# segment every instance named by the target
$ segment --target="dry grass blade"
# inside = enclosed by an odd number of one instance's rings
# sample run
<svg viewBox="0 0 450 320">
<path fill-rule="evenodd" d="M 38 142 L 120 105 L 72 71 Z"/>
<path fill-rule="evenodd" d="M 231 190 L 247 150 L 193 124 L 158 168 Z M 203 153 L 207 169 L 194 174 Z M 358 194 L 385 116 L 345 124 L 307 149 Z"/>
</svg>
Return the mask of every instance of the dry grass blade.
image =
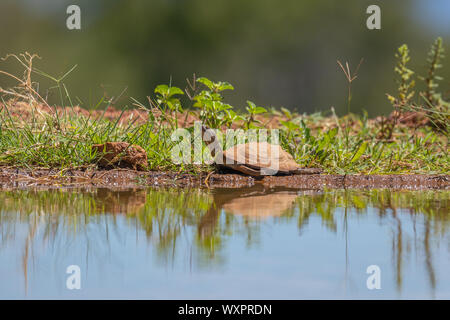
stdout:
<svg viewBox="0 0 450 320">
<path fill-rule="evenodd" d="M 345 69 L 341 61 L 337 60 L 338 65 L 339 65 L 343 72 L 346 78 L 349 83 L 353 82 L 357 77 L 360 66 L 361 66 L 364 59 L 362 57 L 357 67 L 353 73 L 351 72 L 350 67 L 348 62 L 345 63 Z"/>
</svg>

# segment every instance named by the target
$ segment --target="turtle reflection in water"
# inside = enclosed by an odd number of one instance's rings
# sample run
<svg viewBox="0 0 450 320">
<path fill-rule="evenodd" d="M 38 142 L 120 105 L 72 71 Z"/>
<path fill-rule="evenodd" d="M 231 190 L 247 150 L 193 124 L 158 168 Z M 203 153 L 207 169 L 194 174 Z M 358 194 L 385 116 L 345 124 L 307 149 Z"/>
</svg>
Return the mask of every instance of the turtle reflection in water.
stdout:
<svg viewBox="0 0 450 320">
<path fill-rule="evenodd" d="M 292 174 L 319 174 L 323 170 L 316 168 L 301 168 L 290 154 L 285 151 L 278 145 L 271 144 L 266 142 L 251 142 L 237 145 L 224 151 L 221 150 L 217 137 L 214 131 L 202 125 L 202 133 L 203 139 L 207 145 L 217 165 L 221 166 L 253 176 L 257 176 L 281 174 L 285 175 Z"/>
<path fill-rule="evenodd" d="M 222 210 L 226 213 L 240 216 L 252 219 L 265 219 L 269 217 L 273 217 L 280 216 L 293 207 L 295 201 L 299 195 L 297 190 L 282 187 L 272 188 L 269 189 L 260 184 L 258 184 L 250 188 L 213 189 L 213 203 L 205 215 L 201 219 L 198 226 L 198 232 L 201 237 L 209 236 L 213 234 L 221 211 Z"/>
</svg>

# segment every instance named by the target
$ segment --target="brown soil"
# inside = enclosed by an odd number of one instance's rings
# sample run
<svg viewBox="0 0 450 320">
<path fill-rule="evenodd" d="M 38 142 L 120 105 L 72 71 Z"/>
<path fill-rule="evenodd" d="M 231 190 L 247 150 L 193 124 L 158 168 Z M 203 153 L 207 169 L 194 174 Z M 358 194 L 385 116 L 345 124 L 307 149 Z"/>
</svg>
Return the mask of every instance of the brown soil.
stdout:
<svg viewBox="0 0 450 320">
<path fill-rule="evenodd" d="M 37 104 L 32 107 L 28 104 L 24 102 L 10 102 L 8 105 L 8 112 L 14 117 L 18 117 L 24 121 L 28 121 L 33 117 L 33 113 L 50 114 L 56 113 L 61 114 L 66 113 L 80 115 L 94 119 L 103 118 L 112 121 L 116 121 L 120 116 L 119 124 L 126 125 L 134 121 L 135 123 L 140 124 L 145 123 L 148 119 L 150 111 L 157 120 L 161 118 L 161 112 L 155 108 L 151 110 L 135 109 L 131 109 L 123 111 L 110 106 L 105 110 L 101 109 L 97 110 L 88 110 L 78 106 L 70 107 L 62 107 L 50 108 L 43 104 Z M 397 126 L 404 126 L 408 128 L 416 128 L 430 124 L 424 113 L 414 112 L 404 112 L 398 117 Z M 289 120 L 285 115 L 267 114 L 262 115 L 256 115 L 254 118 L 262 123 L 264 128 L 272 129 L 281 127 L 281 122 Z M 187 112 L 177 114 L 178 127 L 189 127 L 193 126 L 195 121 L 199 121 L 199 117 L 196 110 L 190 110 Z M 328 117 L 309 125 L 311 129 L 331 129 L 337 126 L 336 120 L 332 117 Z M 356 131 L 360 130 L 360 124 L 349 118 L 349 124 L 352 130 Z M 383 121 L 383 117 L 378 117 L 369 121 L 370 125 L 380 125 Z M 396 115 L 394 110 L 385 120 L 392 120 Z M 236 122 L 230 128 L 235 129 L 240 128 L 240 123 Z M 4 106 L 0 102 L 0 112 Z M 345 127 L 347 123 L 341 123 L 341 127 Z"/>
<path fill-rule="evenodd" d="M 32 119 L 32 117 L 41 114 L 49 114 L 51 115 L 56 113 L 61 114 L 65 113 L 72 114 L 81 115 L 95 119 L 102 117 L 109 120 L 114 121 L 118 119 L 122 112 L 123 111 L 113 108 L 115 107 L 110 107 L 105 110 L 88 110 L 78 106 L 62 108 L 63 107 L 50 108 L 43 104 L 37 104 L 32 107 L 28 104 L 24 102 L 8 102 L 8 111 L 11 116 L 19 118 L 25 121 Z M 136 119 L 136 123 L 142 123 L 147 121 L 148 117 L 148 112 L 144 110 L 134 109 L 129 110 L 125 110 L 120 118 L 119 123 L 127 123 Z M 0 102 L 0 110 L 2 110 L 4 106 Z"/>
<path fill-rule="evenodd" d="M 31 120 L 33 116 L 41 114 L 48 114 L 52 115 L 56 113 L 60 115 L 67 114 L 83 115 L 92 119 L 97 119 L 101 118 L 113 121 L 119 119 L 118 124 L 127 125 L 133 121 L 137 124 L 145 123 L 148 120 L 150 111 L 156 119 L 162 119 L 161 115 L 161 111 L 154 108 L 151 110 L 135 109 L 131 109 L 123 111 L 110 106 L 105 110 L 101 109 L 95 110 L 88 110 L 77 106 L 64 108 L 59 106 L 55 108 L 51 108 L 43 104 L 36 104 L 32 107 L 28 104 L 24 102 L 8 102 L 8 111 L 11 116 L 27 121 Z M 177 114 L 178 127 L 190 127 L 194 125 L 195 121 L 199 121 L 199 117 L 195 110 L 189 110 L 189 112 L 181 113 Z M 259 120 L 264 124 L 266 128 L 278 128 L 280 125 L 280 121 L 284 121 L 288 119 L 283 116 L 269 115 L 271 116 L 260 115 L 256 115 L 255 120 Z M 236 129 L 240 126 L 234 123 L 231 128 Z M 4 107 L 0 101 L 0 112 Z"/>
<path fill-rule="evenodd" d="M 0 172 L 0 188 L 48 187 L 75 187 L 84 186 L 116 188 L 155 186 L 224 188 L 238 188 L 254 186 L 256 184 L 261 184 L 272 187 L 285 186 L 301 189 L 344 188 L 381 188 L 404 189 L 450 189 L 450 175 L 318 175 L 268 176 L 258 179 L 238 174 L 224 174 L 214 173 L 209 175 L 205 174 L 197 175 L 150 171 L 146 172 L 127 169 L 99 170 L 74 170 L 76 169 L 62 171 L 45 169 L 22 169 L 7 167 L 1 167 Z"/>
</svg>

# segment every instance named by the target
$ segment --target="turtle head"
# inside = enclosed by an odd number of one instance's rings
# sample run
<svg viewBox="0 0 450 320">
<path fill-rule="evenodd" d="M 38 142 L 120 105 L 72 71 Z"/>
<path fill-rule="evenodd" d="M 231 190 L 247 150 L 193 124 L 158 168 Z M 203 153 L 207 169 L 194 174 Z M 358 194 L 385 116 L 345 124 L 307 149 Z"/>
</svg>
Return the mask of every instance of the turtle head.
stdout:
<svg viewBox="0 0 450 320">
<path fill-rule="evenodd" d="M 218 141 L 217 136 L 213 129 L 208 128 L 207 126 L 202 124 L 202 140 L 205 142 L 209 149 L 213 158 L 215 157 L 218 150 L 220 150 L 219 142 Z"/>
<path fill-rule="evenodd" d="M 211 129 L 206 126 L 207 125 L 202 124 L 201 126 L 202 134 L 202 138 L 204 138 L 205 134 L 208 130 L 209 130 Z"/>
</svg>

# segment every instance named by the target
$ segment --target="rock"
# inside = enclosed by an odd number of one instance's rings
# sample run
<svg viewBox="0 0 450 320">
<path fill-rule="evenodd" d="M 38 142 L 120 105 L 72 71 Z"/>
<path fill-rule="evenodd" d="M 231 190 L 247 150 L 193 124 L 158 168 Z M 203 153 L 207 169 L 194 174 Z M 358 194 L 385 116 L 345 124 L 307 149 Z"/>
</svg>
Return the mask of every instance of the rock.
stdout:
<svg viewBox="0 0 450 320">
<path fill-rule="evenodd" d="M 131 145 L 126 142 L 107 142 L 104 144 L 97 144 L 92 146 L 92 150 L 96 150 L 98 157 L 98 166 L 105 167 L 109 168 L 114 167 L 119 167 L 132 168 L 135 170 L 142 170 L 147 168 L 147 155 L 145 150 L 141 147 L 137 145 Z"/>
</svg>

